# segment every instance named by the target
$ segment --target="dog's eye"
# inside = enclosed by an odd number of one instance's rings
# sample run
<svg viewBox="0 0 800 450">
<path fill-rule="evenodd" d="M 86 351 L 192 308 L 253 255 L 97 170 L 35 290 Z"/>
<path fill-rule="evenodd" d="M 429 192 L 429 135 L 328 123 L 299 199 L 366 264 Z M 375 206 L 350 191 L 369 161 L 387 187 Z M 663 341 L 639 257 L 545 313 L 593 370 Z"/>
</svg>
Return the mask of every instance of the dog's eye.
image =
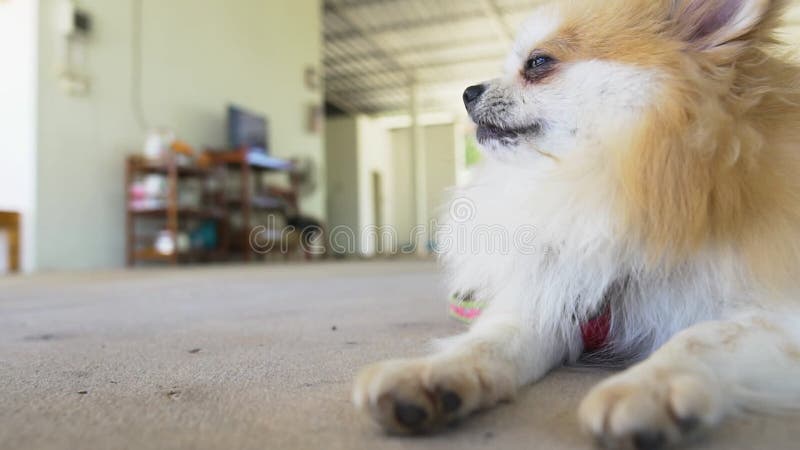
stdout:
<svg viewBox="0 0 800 450">
<path fill-rule="evenodd" d="M 547 55 L 537 55 L 528 59 L 526 63 L 526 70 L 533 70 L 547 65 L 553 62 L 553 58 Z"/>
<path fill-rule="evenodd" d="M 530 56 L 526 62 L 521 75 L 529 82 L 538 82 L 544 79 L 554 72 L 557 61 L 552 57 L 546 54 L 539 53 Z"/>
</svg>

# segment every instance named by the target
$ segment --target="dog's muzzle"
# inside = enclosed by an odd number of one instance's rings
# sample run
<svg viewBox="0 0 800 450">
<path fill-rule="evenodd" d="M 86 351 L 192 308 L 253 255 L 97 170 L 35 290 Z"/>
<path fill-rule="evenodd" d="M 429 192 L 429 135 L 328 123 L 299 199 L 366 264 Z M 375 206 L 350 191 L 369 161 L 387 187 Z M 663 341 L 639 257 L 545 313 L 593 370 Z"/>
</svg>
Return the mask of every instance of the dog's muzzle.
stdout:
<svg viewBox="0 0 800 450">
<path fill-rule="evenodd" d="M 484 84 L 469 86 L 464 92 L 462 97 L 463 101 L 468 113 L 472 114 L 473 109 L 478 102 L 480 98 L 487 90 Z"/>
</svg>

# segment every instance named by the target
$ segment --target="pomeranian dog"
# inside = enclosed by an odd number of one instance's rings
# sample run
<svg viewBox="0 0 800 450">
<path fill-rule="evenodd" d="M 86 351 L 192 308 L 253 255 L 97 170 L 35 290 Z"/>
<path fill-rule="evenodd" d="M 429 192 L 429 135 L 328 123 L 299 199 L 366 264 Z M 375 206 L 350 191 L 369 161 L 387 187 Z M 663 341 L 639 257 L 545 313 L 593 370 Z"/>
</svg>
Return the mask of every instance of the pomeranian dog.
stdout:
<svg viewBox="0 0 800 450">
<path fill-rule="evenodd" d="M 500 78 L 466 89 L 464 105 L 477 126 L 477 138 L 487 156 L 469 185 L 458 190 L 454 199 L 469 202 L 474 211 L 466 220 L 449 218 L 454 244 L 441 255 L 452 289 L 489 302 L 468 333 L 448 339 L 429 357 L 388 361 L 365 368 L 355 382 L 354 403 L 390 433 L 424 433 L 514 397 L 518 390 L 564 364 L 623 364 L 630 367 L 590 391 L 578 410 L 579 423 L 601 446 L 649 449 L 675 444 L 736 414 L 752 410 L 779 412 L 800 407 L 800 86 L 800 69 L 780 57 L 775 32 L 786 0 L 570 0 L 542 7 L 525 24 Z M 510 233 L 534 226 L 536 243 L 498 252 L 473 237 L 484 233 L 487 224 Z"/>
</svg>

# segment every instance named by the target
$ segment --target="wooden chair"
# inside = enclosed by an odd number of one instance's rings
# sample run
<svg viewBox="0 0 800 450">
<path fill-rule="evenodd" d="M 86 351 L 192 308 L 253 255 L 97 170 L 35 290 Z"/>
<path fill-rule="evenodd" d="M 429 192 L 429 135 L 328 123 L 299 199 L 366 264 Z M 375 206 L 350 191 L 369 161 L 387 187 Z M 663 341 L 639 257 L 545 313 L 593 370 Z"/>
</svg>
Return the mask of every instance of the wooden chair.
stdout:
<svg viewBox="0 0 800 450">
<path fill-rule="evenodd" d="M 19 228 L 20 224 L 20 215 L 17 213 L 0 211 L 0 230 L 6 231 L 9 237 L 9 266 L 11 273 L 17 273 L 20 269 L 20 232 Z"/>
</svg>

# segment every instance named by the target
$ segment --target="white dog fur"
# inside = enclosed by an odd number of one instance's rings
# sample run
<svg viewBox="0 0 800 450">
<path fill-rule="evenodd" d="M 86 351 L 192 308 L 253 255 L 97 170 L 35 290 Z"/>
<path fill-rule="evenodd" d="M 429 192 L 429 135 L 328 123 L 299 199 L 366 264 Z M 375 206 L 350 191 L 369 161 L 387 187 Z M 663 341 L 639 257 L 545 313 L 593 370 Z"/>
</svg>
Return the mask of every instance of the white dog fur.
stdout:
<svg viewBox="0 0 800 450">
<path fill-rule="evenodd" d="M 608 155 L 627 145 L 626 130 L 658 101 L 664 75 L 659 68 L 603 59 L 583 59 L 564 66 L 545 84 L 520 83 L 519 76 L 533 50 L 556 35 L 563 24 L 563 10 L 557 6 L 542 8 L 526 23 L 505 66 L 505 77 L 490 81 L 471 112 L 475 121 L 509 129 L 526 129 L 535 116 L 538 128 L 533 132 L 483 141 L 487 156 L 468 185 L 454 192 L 454 203 L 465 211 L 447 215 L 442 258 L 452 291 L 472 290 L 476 298 L 491 301 L 468 333 L 442 341 L 437 352 L 424 358 L 383 362 L 364 369 L 355 384 L 354 403 L 389 432 L 424 432 L 514 397 L 516 392 L 564 363 L 636 364 L 592 389 L 580 407 L 580 424 L 604 446 L 617 447 L 630 444 L 645 450 L 677 442 L 694 433 L 720 423 L 725 417 L 750 409 L 773 411 L 800 406 L 800 319 L 795 288 L 768 289 L 752 273 L 735 240 L 706 242 L 676 264 L 654 264 L 651 252 L 628 233 L 617 209 L 624 194 L 617 181 L 619 171 Z M 605 349 L 582 361 L 584 350 L 579 324 L 597 316 L 607 306 L 611 311 L 611 332 Z M 743 7 L 712 36 L 732 35 L 737 27 L 753 27 L 767 1 L 741 0 Z M 513 245 L 493 245 L 497 233 Z M 736 0 L 709 0 L 723 5 Z M 676 3 L 702 0 L 669 0 Z"/>
</svg>

